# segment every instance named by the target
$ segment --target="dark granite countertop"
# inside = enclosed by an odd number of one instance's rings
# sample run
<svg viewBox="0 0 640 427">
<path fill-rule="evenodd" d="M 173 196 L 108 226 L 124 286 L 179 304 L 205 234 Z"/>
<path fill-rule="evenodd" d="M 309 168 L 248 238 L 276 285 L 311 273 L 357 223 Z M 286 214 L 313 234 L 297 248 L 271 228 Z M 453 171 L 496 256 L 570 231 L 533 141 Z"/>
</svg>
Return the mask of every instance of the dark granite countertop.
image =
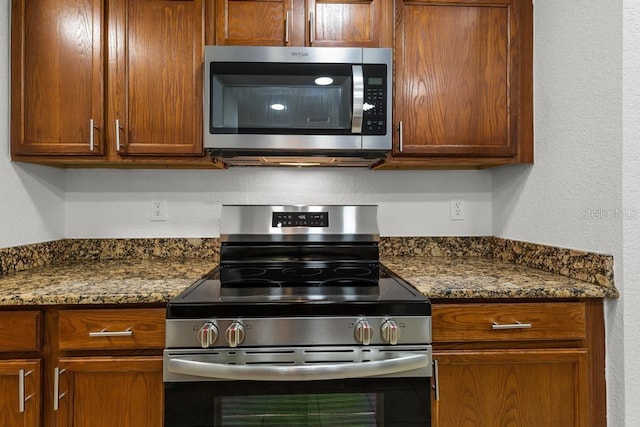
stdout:
<svg viewBox="0 0 640 427">
<path fill-rule="evenodd" d="M 31 305 L 102 304 L 156 303 L 164 303 L 178 295 L 191 284 L 205 275 L 215 267 L 211 260 L 199 259 L 145 259 L 143 260 L 124 260 L 76 261 L 44 267 L 39 267 L 0 276 L 0 306 Z"/>
<path fill-rule="evenodd" d="M 210 259 L 132 259 L 126 260 L 75 261 L 44 267 L 39 267 L 0 276 L 0 306 L 95 304 L 164 303 L 182 292 L 187 287 L 213 269 L 214 265 Z M 405 256 L 386 256 L 381 259 L 385 265 L 428 297 L 435 299 L 446 298 L 592 298 L 619 297 L 615 287 L 606 287 L 548 272 L 493 259 Z"/>
<path fill-rule="evenodd" d="M 382 261 L 390 270 L 415 287 L 426 296 L 433 299 L 456 298 L 523 298 L 528 299 L 543 298 L 593 298 L 618 297 L 618 291 L 612 286 L 608 287 L 533 268 L 499 260 L 474 257 L 383 257 Z"/>
</svg>

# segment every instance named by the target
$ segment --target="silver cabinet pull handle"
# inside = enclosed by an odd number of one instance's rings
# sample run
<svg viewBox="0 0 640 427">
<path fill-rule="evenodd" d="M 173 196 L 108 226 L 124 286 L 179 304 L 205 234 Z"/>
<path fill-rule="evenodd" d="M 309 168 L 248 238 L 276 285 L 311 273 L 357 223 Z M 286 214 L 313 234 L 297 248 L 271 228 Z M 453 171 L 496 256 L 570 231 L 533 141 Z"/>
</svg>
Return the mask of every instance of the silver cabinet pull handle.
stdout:
<svg viewBox="0 0 640 427">
<path fill-rule="evenodd" d="M 313 45 L 314 41 L 315 25 L 314 16 L 313 12 L 310 12 L 309 17 L 309 39 L 310 45 Z"/>
<path fill-rule="evenodd" d="M 120 126 L 119 119 L 116 119 L 115 121 L 116 135 L 116 151 L 118 151 L 119 152 L 121 148 L 120 137 L 120 131 L 124 129 L 124 128 Z"/>
<path fill-rule="evenodd" d="M 25 404 L 29 399 L 33 397 L 33 393 L 25 398 L 25 377 L 31 374 L 32 370 L 25 373 L 25 369 L 20 369 L 18 374 L 19 376 L 19 413 L 25 413 Z"/>
<path fill-rule="evenodd" d="M 532 324 L 528 323 L 514 322 L 516 323 L 510 324 L 498 324 L 497 322 L 493 322 L 492 327 L 493 330 L 499 330 L 520 329 L 528 329 L 532 328 Z"/>
<path fill-rule="evenodd" d="M 127 328 L 126 330 L 122 331 L 109 331 L 108 332 L 106 328 L 98 332 L 89 332 L 89 337 L 123 337 L 132 336 L 133 334 L 132 328 Z"/>
<path fill-rule="evenodd" d="M 300 381 L 323 380 L 354 378 L 364 378 L 373 376 L 397 373 L 423 368 L 429 365 L 429 356 L 420 354 L 403 355 L 400 353 L 398 358 L 349 364 L 313 364 L 298 366 L 267 366 L 245 365 L 232 365 L 212 363 L 185 359 L 172 359 L 168 361 L 168 371 L 183 374 L 206 378 L 241 380 L 268 381 Z"/>
<path fill-rule="evenodd" d="M 403 122 L 401 121 L 399 121 L 398 125 L 399 143 L 399 152 L 402 152 L 403 150 Z"/>
<path fill-rule="evenodd" d="M 286 12 L 285 21 L 285 44 L 287 44 L 289 43 L 290 33 L 290 26 L 289 28 L 290 22 L 290 11 L 288 11 Z"/>
<path fill-rule="evenodd" d="M 60 375 L 66 371 L 66 369 L 61 369 L 57 366 L 54 370 L 54 393 L 53 410 L 56 411 L 59 409 L 59 399 L 65 396 L 66 392 L 59 394 L 59 379 Z"/>
<path fill-rule="evenodd" d="M 433 378 L 434 386 L 433 384 L 434 394 L 434 400 L 438 402 L 440 398 L 439 393 L 439 377 L 438 362 L 435 358 L 433 361 Z"/>
<path fill-rule="evenodd" d="M 95 128 L 94 123 L 94 119 L 90 119 L 90 138 L 89 143 L 90 147 L 90 151 L 93 151 L 94 149 L 94 130 Z"/>
<path fill-rule="evenodd" d="M 20 369 L 18 374 L 19 376 L 19 412 L 22 413 L 25 411 L 25 398 L 24 400 L 25 392 L 25 373 L 24 369 Z"/>
</svg>

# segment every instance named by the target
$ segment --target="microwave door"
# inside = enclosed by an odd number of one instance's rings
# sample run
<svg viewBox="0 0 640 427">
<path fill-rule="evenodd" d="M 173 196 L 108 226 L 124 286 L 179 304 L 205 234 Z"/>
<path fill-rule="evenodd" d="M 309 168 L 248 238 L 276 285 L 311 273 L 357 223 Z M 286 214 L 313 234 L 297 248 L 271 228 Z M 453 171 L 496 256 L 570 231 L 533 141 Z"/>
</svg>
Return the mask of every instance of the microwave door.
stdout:
<svg viewBox="0 0 640 427">
<path fill-rule="evenodd" d="M 363 69 L 361 65 L 353 65 L 352 68 L 353 101 L 352 120 L 352 126 L 351 130 L 352 134 L 361 134 L 362 130 L 364 106 L 364 82 Z"/>
</svg>

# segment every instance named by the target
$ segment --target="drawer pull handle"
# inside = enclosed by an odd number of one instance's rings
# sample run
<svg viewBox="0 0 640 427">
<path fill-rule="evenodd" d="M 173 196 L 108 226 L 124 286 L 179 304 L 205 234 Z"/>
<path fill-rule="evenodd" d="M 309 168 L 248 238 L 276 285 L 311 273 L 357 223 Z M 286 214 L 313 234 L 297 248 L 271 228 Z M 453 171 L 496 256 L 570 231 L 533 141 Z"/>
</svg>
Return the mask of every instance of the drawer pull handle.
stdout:
<svg viewBox="0 0 640 427">
<path fill-rule="evenodd" d="M 89 336 L 92 337 L 128 337 L 133 335 L 133 332 L 131 328 L 127 328 L 126 330 L 122 331 L 107 331 L 107 328 L 104 329 L 98 332 L 89 332 Z"/>
<path fill-rule="evenodd" d="M 532 324 L 528 323 L 514 322 L 516 323 L 510 324 L 498 324 L 497 322 L 493 322 L 492 327 L 493 330 L 500 330 L 521 329 L 528 329 L 532 328 Z"/>
</svg>

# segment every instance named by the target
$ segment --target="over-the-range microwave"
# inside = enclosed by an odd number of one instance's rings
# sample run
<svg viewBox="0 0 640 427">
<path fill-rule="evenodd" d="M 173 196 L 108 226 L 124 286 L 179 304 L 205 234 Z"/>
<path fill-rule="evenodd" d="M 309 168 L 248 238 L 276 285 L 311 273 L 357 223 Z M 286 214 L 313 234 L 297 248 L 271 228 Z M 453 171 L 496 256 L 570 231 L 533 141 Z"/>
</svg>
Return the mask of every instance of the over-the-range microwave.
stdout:
<svg viewBox="0 0 640 427">
<path fill-rule="evenodd" d="M 204 69 L 204 148 L 230 165 L 268 165 L 309 164 L 347 166 L 369 165 L 384 157 L 391 149 L 392 139 L 392 50 L 384 48 L 293 47 L 206 46 Z"/>
</svg>

